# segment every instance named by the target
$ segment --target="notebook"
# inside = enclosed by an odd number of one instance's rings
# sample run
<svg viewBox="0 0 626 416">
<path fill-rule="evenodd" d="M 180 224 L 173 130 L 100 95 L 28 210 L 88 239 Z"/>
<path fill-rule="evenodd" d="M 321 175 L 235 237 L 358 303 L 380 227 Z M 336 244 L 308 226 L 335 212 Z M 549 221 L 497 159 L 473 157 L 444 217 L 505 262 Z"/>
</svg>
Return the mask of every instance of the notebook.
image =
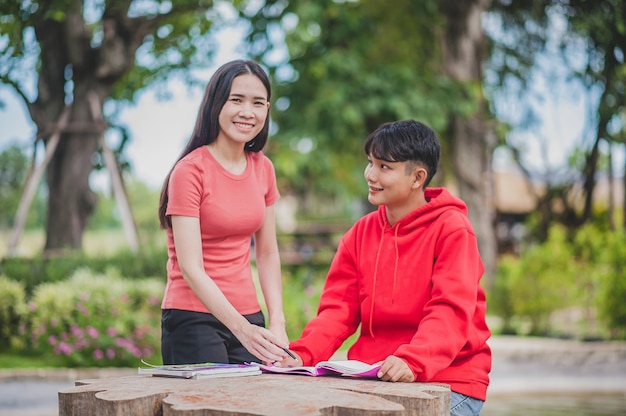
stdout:
<svg viewBox="0 0 626 416">
<path fill-rule="evenodd" d="M 247 364 L 208 363 L 177 365 L 152 365 L 142 360 L 142 363 L 149 367 L 138 367 L 138 374 L 143 375 L 149 375 L 163 377 L 169 377 L 189 379 L 198 379 L 222 377 L 248 376 L 261 374 L 262 372 L 258 366 Z"/>
<path fill-rule="evenodd" d="M 295 374 L 311 376 L 339 376 L 361 378 L 377 378 L 377 374 L 381 366 L 368 364 L 357 360 L 335 360 L 331 361 L 322 361 L 313 366 L 280 367 L 255 363 L 250 364 L 258 367 L 264 372 L 286 374 Z"/>
</svg>

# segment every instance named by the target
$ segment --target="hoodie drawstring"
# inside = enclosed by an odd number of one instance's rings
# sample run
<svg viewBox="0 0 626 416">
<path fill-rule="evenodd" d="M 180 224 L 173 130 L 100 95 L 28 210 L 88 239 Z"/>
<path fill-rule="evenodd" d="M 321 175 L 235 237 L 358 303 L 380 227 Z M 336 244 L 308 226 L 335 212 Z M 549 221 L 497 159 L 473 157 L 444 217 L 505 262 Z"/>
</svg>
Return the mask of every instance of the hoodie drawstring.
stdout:
<svg viewBox="0 0 626 416">
<path fill-rule="evenodd" d="M 398 239 L 398 233 L 399 227 L 397 226 L 395 227 L 394 240 L 395 250 L 395 254 L 394 275 L 393 273 L 394 278 L 393 283 L 392 298 L 391 300 L 392 304 L 394 303 L 395 293 L 396 292 L 397 274 L 399 258 Z"/>
<path fill-rule="evenodd" d="M 373 331 L 374 303 L 375 303 L 376 290 L 378 273 L 379 260 L 384 239 L 385 230 L 383 229 L 379 243 L 376 257 L 373 280 L 372 292 L 370 309 L 369 330 L 371 337 L 375 342 L 375 337 Z M 397 274 L 399 258 L 398 237 L 399 226 L 395 226 L 394 237 L 395 261 L 393 275 L 393 289 L 391 302 L 394 303 L 394 301 L 397 283 Z"/>
<path fill-rule="evenodd" d="M 384 228 L 379 242 L 375 264 L 373 281 L 371 302 L 370 309 L 369 331 L 372 338 L 375 341 L 373 330 L 373 316 L 375 299 L 376 291 L 376 286 L 378 271 L 379 260 L 381 251 L 382 244 L 384 240 Z"/>
</svg>

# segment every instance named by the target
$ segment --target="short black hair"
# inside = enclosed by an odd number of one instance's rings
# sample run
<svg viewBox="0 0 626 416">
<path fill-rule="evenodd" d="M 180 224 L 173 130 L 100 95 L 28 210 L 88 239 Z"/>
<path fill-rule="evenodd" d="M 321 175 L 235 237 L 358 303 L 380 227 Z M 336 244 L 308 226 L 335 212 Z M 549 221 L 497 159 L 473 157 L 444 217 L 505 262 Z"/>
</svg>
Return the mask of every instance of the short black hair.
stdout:
<svg viewBox="0 0 626 416">
<path fill-rule="evenodd" d="M 412 162 L 422 165 L 427 171 L 427 178 L 424 187 L 428 185 L 437 171 L 440 157 L 440 143 L 436 134 L 430 127 L 416 120 L 403 120 L 384 123 L 369 135 L 365 142 L 364 148 L 366 155 L 390 162 Z"/>
</svg>

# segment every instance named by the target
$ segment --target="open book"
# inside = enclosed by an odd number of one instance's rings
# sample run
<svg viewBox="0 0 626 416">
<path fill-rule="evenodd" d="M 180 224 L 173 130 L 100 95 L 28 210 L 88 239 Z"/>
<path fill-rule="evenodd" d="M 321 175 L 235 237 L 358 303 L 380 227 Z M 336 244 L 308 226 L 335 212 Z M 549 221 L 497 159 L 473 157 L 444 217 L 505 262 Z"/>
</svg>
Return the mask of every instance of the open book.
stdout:
<svg viewBox="0 0 626 416">
<path fill-rule="evenodd" d="M 252 365 L 258 366 L 262 371 L 271 373 L 294 374 L 313 376 L 330 376 L 328 375 L 362 378 L 377 378 L 377 374 L 381 366 L 379 365 L 372 365 L 356 360 L 336 360 L 332 361 L 326 361 L 320 362 L 314 366 L 306 366 L 284 367 L 271 366 L 255 363 L 249 363 Z"/>
<path fill-rule="evenodd" d="M 143 375 L 149 375 L 163 377 L 169 377 L 191 379 L 197 379 L 223 377 L 250 376 L 263 373 L 258 366 L 246 364 L 208 363 L 180 365 L 152 365 L 142 360 L 142 363 L 149 367 L 138 367 L 138 374 Z"/>
</svg>

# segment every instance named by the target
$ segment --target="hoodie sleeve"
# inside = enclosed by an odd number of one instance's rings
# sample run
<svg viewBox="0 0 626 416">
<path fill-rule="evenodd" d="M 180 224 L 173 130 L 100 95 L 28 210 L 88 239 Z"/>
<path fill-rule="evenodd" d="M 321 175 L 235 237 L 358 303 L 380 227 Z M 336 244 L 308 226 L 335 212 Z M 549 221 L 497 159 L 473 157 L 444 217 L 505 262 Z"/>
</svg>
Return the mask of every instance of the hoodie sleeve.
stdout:
<svg viewBox="0 0 626 416">
<path fill-rule="evenodd" d="M 317 316 L 306 325 L 300 338 L 290 344 L 290 348 L 300 355 L 304 365 L 313 365 L 319 361 L 328 360 L 351 334 L 356 331 L 360 321 L 358 284 L 355 263 L 354 250 L 349 249 L 349 242 L 353 233 L 349 231 L 342 239 L 330 267 L 321 296 Z"/>
<path fill-rule="evenodd" d="M 410 343 L 401 345 L 394 354 L 406 361 L 413 371 L 417 381 L 426 381 L 432 379 L 434 375 L 447 368 L 456 360 L 462 359 L 463 356 L 473 354 L 483 343 L 480 332 L 483 328 L 478 327 L 474 321 L 477 309 L 484 301 L 483 291 L 478 285 L 484 270 L 479 254 L 475 235 L 467 218 L 457 212 L 446 219 L 436 244 L 431 285 L 431 299 L 425 304 L 423 318 Z"/>
</svg>

